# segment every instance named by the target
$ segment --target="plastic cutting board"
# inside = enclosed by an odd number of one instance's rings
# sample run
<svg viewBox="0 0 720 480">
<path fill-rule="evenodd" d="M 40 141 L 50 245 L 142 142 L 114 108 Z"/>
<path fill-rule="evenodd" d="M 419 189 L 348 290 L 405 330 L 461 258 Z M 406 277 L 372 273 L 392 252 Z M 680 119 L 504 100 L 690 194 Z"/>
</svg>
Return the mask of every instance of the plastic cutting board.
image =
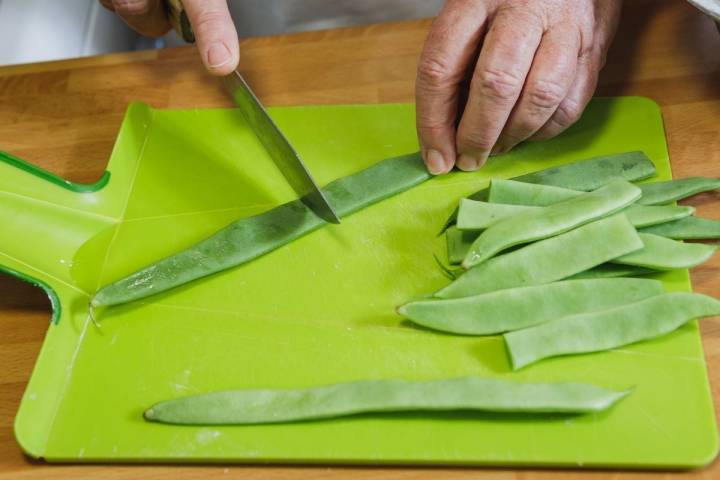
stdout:
<svg viewBox="0 0 720 480">
<path fill-rule="evenodd" d="M 0 161 L 0 266 L 7 272 L 43 285 L 54 299 L 55 323 L 51 324 L 16 419 L 15 433 L 25 453 L 52 461 L 277 462 L 536 465 L 636 467 L 691 467 L 710 463 L 717 451 L 716 427 L 698 328 L 694 322 L 663 338 L 609 352 L 551 359 L 512 374 L 500 338 L 453 337 L 411 327 L 393 312 L 396 305 L 447 283 L 432 255 L 444 255 L 444 239 L 436 234 L 459 198 L 483 187 L 490 177 L 508 177 L 593 156 L 643 149 L 657 165 L 660 180 L 671 177 L 659 107 L 645 98 L 596 99 L 578 124 L 554 141 L 524 145 L 508 155 L 492 159 L 479 173 L 456 173 L 437 178 L 314 233 L 253 262 L 154 297 L 101 312 L 101 330 L 88 323 L 88 293 L 159 258 L 190 245 L 237 218 L 262 211 L 292 198 L 292 193 L 238 114 L 233 109 L 164 111 L 133 103 L 128 110 L 103 179 L 95 185 L 72 185 L 9 156 Z M 220 389 L 305 386 L 357 379 L 397 378 L 422 379 L 477 375 L 536 381 L 581 381 L 618 389 L 636 385 L 636 392 L 607 413 L 583 416 L 488 414 L 471 413 L 362 415 L 343 419 L 268 426 L 184 427 L 145 423 L 140 413 L 159 400 Z M 322 184 L 385 158 L 417 150 L 412 105 L 273 108 L 274 116 Z M 682 272 L 662 276 L 670 289 L 689 289 L 688 274 Z"/>
</svg>

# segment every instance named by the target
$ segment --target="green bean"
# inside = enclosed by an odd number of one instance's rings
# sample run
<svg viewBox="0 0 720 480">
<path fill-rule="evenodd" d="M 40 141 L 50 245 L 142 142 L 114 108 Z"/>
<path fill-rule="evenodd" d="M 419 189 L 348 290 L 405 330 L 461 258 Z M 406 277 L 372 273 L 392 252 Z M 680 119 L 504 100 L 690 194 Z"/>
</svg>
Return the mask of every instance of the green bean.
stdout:
<svg viewBox="0 0 720 480">
<path fill-rule="evenodd" d="M 452 265 L 460 264 L 466 255 L 475 239 L 479 236 L 479 232 L 475 231 L 466 231 L 460 230 L 455 226 L 451 226 L 445 231 L 446 237 L 448 262 Z"/>
<path fill-rule="evenodd" d="M 512 204 L 490 203 L 466 199 L 462 199 L 457 222 L 457 228 L 463 230 L 482 230 L 497 222 L 518 214 L 533 210 L 536 211 L 543 206 L 536 206 L 529 203 L 533 199 L 527 198 L 528 204 L 524 205 L 518 204 Z M 627 207 L 624 211 L 633 225 L 638 228 L 669 222 L 692 215 L 695 208 L 688 206 L 650 206 L 633 204 Z M 533 190 L 540 192 L 546 189 L 575 192 L 557 187 L 549 187 L 540 185 L 526 184 L 519 182 L 511 182 L 516 184 L 530 186 Z M 542 200 L 549 200 L 549 195 Z M 551 206 L 559 202 L 551 202 Z M 513 199 L 519 200 L 520 196 Z M 580 196 L 583 192 L 577 192 Z"/>
<path fill-rule="evenodd" d="M 664 223 L 687 217 L 693 214 L 695 210 L 694 207 L 686 206 L 649 206 L 636 204 L 628 207 L 625 212 L 631 222 L 636 228 L 640 228 Z"/>
<path fill-rule="evenodd" d="M 566 280 L 585 279 L 595 279 L 608 278 L 627 277 L 638 276 L 657 273 L 657 270 L 631 265 L 623 265 L 608 263 L 602 264 L 590 269 L 568 277 Z"/>
<path fill-rule="evenodd" d="M 640 189 L 623 180 L 617 180 L 592 192 L 549 206 L 517 214 L 493 224 L 478 237 L 471 247 L 462 264 L 467 269 L 479 264 L 496 254 L 512 246 L 554 236 L 615 212 L 629 205 L 640 196 Z"/>
<path fill-rule="evenodd" d="M 503 334 L 514 370 L 549 357 L 606 350 L 664 335 L 673 331 L 692 319 L 720 314 L 720 301 L 704 295 L 682 292 L 676 292 L 655 296 L 633 303 L 602 311 L 569 316 L 528 328 Z"/>
<path fill-rule="evenodd" d="M 152 264 L 133 274 L 101 288 L 92 299 L 91 306 L 116 305 L 147 297 L 179 286 L 202 277 L 251 261 L 327 224 L 298 199 L 254 216 L 237 220 L 208 238 L 183 251 Z M 413 154 L 387 159 L 357 173 L 331 182 L 323 190 L 338 214 L 343 217 L 421 183 L 430 178 L 419 154 Z"/>
<path fill-rule="evenodd" d="M 656 280 L 617 278 L 615 279 L 572 280 L 540 285 L 506 289 L 474 296 L 452 299 L 415 301 L 399 307 L 398 312 L 418 325 L 445 332 L 468 335 L 490 335 L 524 328 L 573 314 L 603 310 L 663 293 L 662 283 Z"/>
<path fill-rule="evenodd" d="M 697 243 L 686 243 L 651 234 L 641 233 L 639 235 L 644 245 L 642 249 L 635 251 L 612 260 L 612 262 L 627 265 L 632 265 L 659 270 L 665 270 L 691 268 L 708 260 L 716 252 L 716 246 Z"/>
<path fill-rule="evenodd" d="M 533 210 L 538 211 L 541 207 L 501 204 L 496 204 L 466 199 L 461 198 L 456 227 L 461 230 L 481 230 L 489 227 L 496 222 L 518 214 Z"/>
<path fill-rule="evenodd" d="M 678 240 L 695 239 L 716 239 L 720 238 L 720 221 L 690 216 L 678 220 L 648 227 L 642 229 L 641 232 L 658 235 Z"/>
<path fill-rule="evenodd" d="M 639 186 L 642 190 L 642 196 L 638 203 L 646 205 L 656 205 L 669 203 L 678 200 L 703 192 L 720 188 L 720 179 L 703 177 L 689 177 L 675 180 L 643 184 Z"/>
<path fill-rule="evenodd" d="M 574 190 L 556 186 L 529 183 L 513 180 L 496 179 L 491 182 L 488 197 L 488 202 L 505 204 L 531 206 L 547 206 L 582 195 L 582 191 Z"/>
<path fill-rule="evenodd" d="M 475 377 L 460 377 L 448 379 L 420 381 L 392 380 L 368 380 L 294 389 L 249 389 L 217 392 L 181 398 L 158 403 L 146 410 L 144 416 L 146 420 L 172 424 L 199 425 L 248 425 L 328 419 L 364 413 L 421 411 L 428 412 L 468 410 L 498 412 L 548 413 L 586 413 L 606 410 L 629 394 L 632 390 L 616 391 L 589 384 L 573 383 L 534 383 Z"/>
<path fill-rule="evenodd" d="M 550 168 L 512 178 L 520 182 L 558 186 L 574 190 L 591 191 L 619 178 L 629 181 L 635 181 L 652 177 L 656 172 L 655 166 L 649 158 L 641 151 L 635 151 L 596 157 Z M 488 187 L 468 196 L 473 200 L 487 200 Z M 456 222 L 457 208 L 450 216 L 443 227 L 441 233 Z"/>
<path fill-rule="evenodd" d="M 586 270 L 643 247 L 642 242 L 635 229 L 629 222 L 624 214 L 616 214 L 551 238 L 535 242 L 506 254 L 495 257 L 467 271 L 451 284 L 437 292 L 435 296 L 441 298 L 453 298 L 469 296 L 507 288 L 543 284 L 562 279 Z"/>
</svg>

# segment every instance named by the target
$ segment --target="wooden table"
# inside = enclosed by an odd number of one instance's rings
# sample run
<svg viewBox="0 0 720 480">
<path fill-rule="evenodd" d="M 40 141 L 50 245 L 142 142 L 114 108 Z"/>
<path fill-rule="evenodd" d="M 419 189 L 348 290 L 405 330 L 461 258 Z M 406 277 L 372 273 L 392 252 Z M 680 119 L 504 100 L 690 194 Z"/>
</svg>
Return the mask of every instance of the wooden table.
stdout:
<svg viewBox="0 0 720 480">
<path fill-rule="evenodd" d="M 226 107 L 231 105 L 217 81 L 206 75 L 192 46 L 176 49 L 118 54 L 74 60 L 0 68 L 0 148 L 72 180 L 87 183 L 99 177 L 109 156 L 128 101 L 141 100 L 157 108 Z M 600 82 L 599 95 L 644 95 L 652 98 L 661 104 L 675 176 L 705 175 L 720 176 L 720 37 L 713 22 L 679 0 L 628 0 L 619 32 Z M 449 479 L 487 477 L 513 479 L 600 478 L 666 478 L 676 474 L 647 472 L 618 473 L 581 471 L 325 467 L 189 466 L 98 466 L 50 465 L 25 458 L 13 438 L 12 423 L 47 327 L 50 304 L 40 291 L 6 276 L 0 276 L 0 383 L 0 479 L 49 478 L 220 478 L 344 478 L 351 476 L 368 479 L 444 478 Z M 412 102 L 416 61 L 430 21 L 415 21 L 247 40 L 242 43 L 242 68 L 264 102 L 271 105 L 400 102 Z M 702 332 L 717 412 L 720 401 L 720 319 L 704 321 Z M 692 271 L 695 290 L 720 297 L 720 255 L 715 260 Z M 703 217 L 720 218 L 720 195 L 706 194 L 691 200 Z M 689 479 L 720 479 L 720 461 L 716 461 L 710 468 L 682 474 Z"/>
</svg>

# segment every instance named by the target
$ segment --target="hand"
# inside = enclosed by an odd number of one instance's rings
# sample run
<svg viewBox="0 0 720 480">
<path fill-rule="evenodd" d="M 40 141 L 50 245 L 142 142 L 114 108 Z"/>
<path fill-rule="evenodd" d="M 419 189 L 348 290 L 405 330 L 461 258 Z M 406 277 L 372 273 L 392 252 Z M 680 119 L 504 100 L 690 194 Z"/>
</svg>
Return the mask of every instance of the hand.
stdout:
<svg viewBox="0 0 720 480">
<path fill-rule="evenodd" d="M 505 152 L 525 139 L 541 140 L 555 136 L 577 121 L 593 93 L 619 18 L 621 0 L 448 0 L 432 26 L 419 62 L 416 90 L 418 136 L 425 162 L 430 172 L 436 174 L 447 173 L 456 164 L 462 170 L 476 170 L 482 166 L 489 155 Z M 463 88 L 467 88 L 467 101 L 459 121 L 460 101 L 464 94 Z M 469 88 L 462 86 L 470 75 Z"/>
<path fill-rule="evenodd" d="M 226 0 L 184 0 L 183 5 L 186 11 L 196 37 L 197 46 L 204 64 L 209 72 L 216 75 L 224 75 L 233 71 L 239 63 L 239 46 L 238 37 L 227 6 Z M 162 0 L 100 0 L 103 6 L 116 13 L 132 28 L 143 35 L 150 36 L 160 36 L 167 32 L 171 27 L 167 18 Z"/>
</svg>

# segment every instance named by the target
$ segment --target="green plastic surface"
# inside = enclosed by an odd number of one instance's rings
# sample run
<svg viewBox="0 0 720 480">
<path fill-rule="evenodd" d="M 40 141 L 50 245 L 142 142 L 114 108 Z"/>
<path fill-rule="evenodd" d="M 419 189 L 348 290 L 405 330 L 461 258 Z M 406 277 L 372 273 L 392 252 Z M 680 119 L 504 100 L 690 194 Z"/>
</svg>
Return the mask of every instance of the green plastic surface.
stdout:
<svg viewBox="0 0 720 480">
<path fill-rule="evenodd" d="M 643 149 L 657 165 L 661 180 L 671 178 L 659 107 L 644 98 L 595 99 L 580 122 L 558 138 L 544 143 L 530 143 L 491 161 L 479 173 L 455 173 L 435 179 L 328 226 L 247 264 L 142 301 L 104 310 L 100 331 L 87 320 L 88 294 L 101 286 L 201 239 L 238 217 L 259 212 L 291 199 L 292 192 L 235 110 L 158 111 L 138 103 L 130 106 L 108 166 L 110 181 L 97 191 L 76 192 L 0 160 L 0 266 L 50 286 L 63 304 L 58 324 L 51 324 L 16 419 L 16 438 L 29 455 L 55 461 L 192 461 L 542 465 L 644 467 L 691 467 L 709 463 L 717 452 L 717 432 L 698 329 L 695 321 L 665 337 L 605 353 L 551 359 L 512 373 L 501 338 L 456 337 L 411 327 L 394 310 L 397 305 L 448 284 L 432 255 L 445 259 L 445 239 L 436 233 L 460 198 L 483 187 L 490 177 L 508 177 L 593 156 Z M 579 416 L 458 413 L 365 415 L 327 421 L 261 426 L 186 427 L 146 423 L 141 412 L 160 400 L 224 389 L 300 387 L 344 381 L 385 378 L 432 379 L 476 375 L 516 380 L 589 382 L 617 390 L 636 386 L 634 393 L 607 413 Z M 273 108 L 272 113 L 322 185 L 385 158 L 417 150 L 412 105 Z M 686 272 L 658 275 L 672 291 L 689 289 Z"/>
</svg>

